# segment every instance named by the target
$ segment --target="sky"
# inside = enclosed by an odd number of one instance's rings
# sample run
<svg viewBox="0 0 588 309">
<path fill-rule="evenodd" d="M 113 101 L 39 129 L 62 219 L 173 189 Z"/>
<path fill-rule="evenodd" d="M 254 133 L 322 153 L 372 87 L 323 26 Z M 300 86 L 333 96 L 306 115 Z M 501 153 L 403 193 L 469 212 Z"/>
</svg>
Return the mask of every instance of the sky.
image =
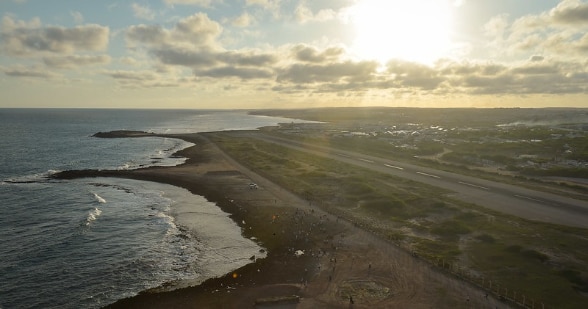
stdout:
<svg viewBox="0 0 588 309">
<path fill-rule="evenodd" d="M 588 107 L 588 1 L 572 0 L 225 0 L 140 0 L 134 1 L 48 0 L 0 0 L 0 107 L 160 108 L 216 109 L 302 108 L 330 106 L 489 107 Z"/>
</svg>

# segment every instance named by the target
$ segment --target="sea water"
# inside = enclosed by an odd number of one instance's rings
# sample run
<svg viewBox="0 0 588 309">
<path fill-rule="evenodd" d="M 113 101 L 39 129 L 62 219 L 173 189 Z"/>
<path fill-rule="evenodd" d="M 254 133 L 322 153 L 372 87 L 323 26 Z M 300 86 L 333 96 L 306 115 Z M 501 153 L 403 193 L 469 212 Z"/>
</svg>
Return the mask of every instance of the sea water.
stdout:
<svg viewBox="0 0 588 309">
<path fill-rule="evenodd" d="M 158 133 L 181 133 L 255 128 L 293 120 L 280 118 L 252 116 L 242 112 L 183 110 L 98 110 L 73 109 L 0 109 L 0 308 L 98 308 L 168 282 L 182 281 L 196 284 L 208 278 L 222 275 L 248 263 L 250 255 L 259 255 L 260 245 L 241 236 L 239 227 L 215 205 L 181 188 L 157 183 L 108 178 L 88 178 L 65 181 L 50 180 L 47 176 L 58 171 L 76 169 L 131 169 L 154 165 L 169 166 L 183 163 L 184 159 L 171 156 L 174 152 L 193 145 L 177 139 L 156 137 L 111 139 L 93 138 L 94 133 L 121 129 L 146 131 Z M 183 229 L 174 216 L 176 210 L 188 208 L 203 218 L 197 230 Z"/>
</svg>

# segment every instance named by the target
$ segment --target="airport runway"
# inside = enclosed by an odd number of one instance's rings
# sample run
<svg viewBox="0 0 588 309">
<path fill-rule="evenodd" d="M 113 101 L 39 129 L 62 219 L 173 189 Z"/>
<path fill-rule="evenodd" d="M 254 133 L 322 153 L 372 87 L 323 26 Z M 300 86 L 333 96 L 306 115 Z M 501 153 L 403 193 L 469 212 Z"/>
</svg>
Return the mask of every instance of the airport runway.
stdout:
<svg viewBox="0 0 588 309">
<path fill-rule="evenodd" d="M 530 220 L 584 228 L 588 228 L 588 202 L 550 193 L 533 190 L 517 186 L 473 177 L 429 168 L 352 152 L 307 144 L 263 134 L 259 132 L 254 133 L 246 132 L 235 132 L 235 134 L 244 134 L 250 137 L 282 145 L 294 149 L 337 160 L 358 166 L 431 185 L 454 192 L 451 196 L 457 199 L 482 206 L 490 209 Z"/>
</svg>

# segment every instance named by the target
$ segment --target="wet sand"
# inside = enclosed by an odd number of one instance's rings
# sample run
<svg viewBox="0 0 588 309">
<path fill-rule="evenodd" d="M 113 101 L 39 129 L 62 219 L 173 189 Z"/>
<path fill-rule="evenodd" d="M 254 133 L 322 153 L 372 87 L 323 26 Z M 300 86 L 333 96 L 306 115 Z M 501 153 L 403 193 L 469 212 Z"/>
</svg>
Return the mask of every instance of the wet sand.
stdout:
<svg viewBox="0 0 588 309">
<path fill-rule="evenodd" d="M 299 197 L 294 195 L 234 161 L 206 138 L 206 134 L 164 135 L 182 139 L 195 144 L 177 154 L 189 158 L 184 165 L 173 167 L 155 167 L 129 171 L 71 171 L 55 175 L 60 178 L 99 177 L 121 177 L 165 183 L 185 188 L 214 202 L 240 226 L 245 237 L 253 239 L 267 250 L 267 257 L 262 259 L 252 256 L 252 263 L 222 277 L 209 279 L 197 286 L 166 291 L 185 283 L 146 291 L 134 297 L 118 301 L 106 308 L 497 308 L 507 308 L 502 303 L 467 283 L 441 272 L 392 244 L 344 220 L 327 213 Z M 125 132 L 117 132 L 117 136 L 102 135 L 102 137 L 126 137 Z M 141 137 L 140 133 L 132 132 L 131 137 Z M 257 187 L 251 187 L 249 183 L 256 183 Z"/>
</svg>

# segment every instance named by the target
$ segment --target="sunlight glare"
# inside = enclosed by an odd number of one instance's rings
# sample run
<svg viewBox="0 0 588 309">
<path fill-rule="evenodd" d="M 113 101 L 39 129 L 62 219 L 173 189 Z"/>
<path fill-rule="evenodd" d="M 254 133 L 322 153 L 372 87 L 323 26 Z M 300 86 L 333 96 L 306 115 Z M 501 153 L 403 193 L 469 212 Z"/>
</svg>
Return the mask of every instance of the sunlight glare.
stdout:
<svg viewBox="0 0 588 309">
<path fill-rule="evenodd" d="M 383 64 L 389 60 L 395 58 L 426 63 L 431 63 L 448 53 L 450 48 L 451 20 L 451 1 L 439 0 L 418 0 L 402 1 L 360 0 L 356 5 L 352 7 L 350 13 L 351 21 L 355 27 L 356 35 L 352 49 L 356 55 L 364 59 L 376 60 Z"/>
</svg>

